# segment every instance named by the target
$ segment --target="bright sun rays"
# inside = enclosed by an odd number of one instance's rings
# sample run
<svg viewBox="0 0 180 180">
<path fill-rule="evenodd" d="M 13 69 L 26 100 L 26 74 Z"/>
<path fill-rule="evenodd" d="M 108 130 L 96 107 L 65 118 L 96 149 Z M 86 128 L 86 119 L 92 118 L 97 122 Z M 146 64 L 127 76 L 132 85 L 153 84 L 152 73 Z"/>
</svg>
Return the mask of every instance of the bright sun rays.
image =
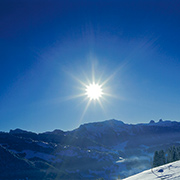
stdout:
<svg viewBox="0 0 180 180">
<path fill-rule="evenodd" d="M 82 113 L 80 120 L 81 122 L 89 107 L 92 103 L 95 104 L 99 104 L 99 105 L 105 114 L 106 114 L 105 110 L 103 105 L 106 100 L 107 102 L 107 98 L 106 97 L 112 96 L 111 94 L 107 92 L 108 87 L 107 86 L 107 85 L 109 81 L 112 77 L 109 77 L 105 79 L 102 81 L 102 74 L 98 77 L 95 76 L 94 68 L 92 68 L 91 77 L 92 78 L 88 78 L 86 73 L 81 79 L 74 76 L 72 77 L 74 78 L 80 83 L 79 90 L 80 88 L 80 93 L 74 96 L 74 98 L 83 97 L 85 98 L 80 102 L 86 102 L 86 104 Z M 84 80 L 84 81 L 82 80 L 83 78 Z"/>
<path fill-rule="evenodd" d="M 79 75 L 80 77 L 75 76 L 72 74 L 70 74 L 72 78 L 76 80 L 79 84 L 79 86 L 77 83 L 77 89 L 79 89 L 79 93 L 75 94 L 77 95 L 69 96 L 69 98 L 67 99 L 81 98 L 79 104 L 84 103 L 85 103 L 84 109 L 82 112 L 81 119 L 80 117 L 80 122 L 83 120 L 84 116 L 88 110 L 91 104 L 94 105 L 98 104 L 101 108 L 103 110 L 104 114 L 106 114 L 105 105 L 108 102 L 109 98 L 114 98 L 119 99 L 119 97 L 115 96 L 113 92 L 112 94 L 112 82 L 110 82 L 114 77 L 119 70 L 121 68 L 119 68 L 115 71 L 109 76 L 108 77 L 104 70 L 101 73 L 96 71 L 96 77 L 95 74 L 95 68 L 92 64 L 92 71 L 88 73 L 89 72 L 86 73 L 80 72 L 81 76 Z M 103 77 L 105 76 L 106 78 Z"/>
</svg>

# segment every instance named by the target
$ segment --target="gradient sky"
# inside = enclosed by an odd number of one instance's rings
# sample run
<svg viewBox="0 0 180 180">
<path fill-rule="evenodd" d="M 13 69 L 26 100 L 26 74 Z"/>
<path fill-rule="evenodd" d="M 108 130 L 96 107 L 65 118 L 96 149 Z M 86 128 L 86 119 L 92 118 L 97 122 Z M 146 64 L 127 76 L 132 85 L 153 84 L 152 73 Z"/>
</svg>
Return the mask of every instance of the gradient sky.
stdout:
<svg viewBox="0 0 180 180">
<path fill-rule="evenodd" d="M 83 123 L 113 119 L 123 120 L 126 123 L 135 123 L 148 122 L 152 119 L 158 121 L 160 118 L 180 121 L 180 15 L 180 1 L 170 0 L 93 0 L 0 0 L 0 122 L 0 131 L 8 131 L 11 129 L 20 128 L 37 132 L 41 132 L 56 129 L 71 130 Z M 109 80 L 104 86 L 104 90 L 113 96 L 105 96 L 101 101 L 101 105 L 97 102 L 92 102 L 85 113 L 85 109 L 88 101 L 85 97 L 72 98 L 80 94 L 84 91 L 80 81 L 87 83 L 87 79 L 91 80 L 93 67 L 95 75 L 97 81 L 100 77 L 102 82 L 109 78 Z"/>
</svg>

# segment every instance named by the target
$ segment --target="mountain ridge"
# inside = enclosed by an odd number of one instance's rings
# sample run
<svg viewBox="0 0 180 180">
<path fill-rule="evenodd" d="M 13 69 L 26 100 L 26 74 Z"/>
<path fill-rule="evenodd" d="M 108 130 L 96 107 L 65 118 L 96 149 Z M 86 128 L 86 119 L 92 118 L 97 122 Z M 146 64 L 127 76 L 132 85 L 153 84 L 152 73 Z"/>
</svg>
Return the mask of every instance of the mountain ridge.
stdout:
<svg viewBox="0 0 180 180">
<path fill-rule="evenodd" d="M 40 168 L 40 171 L 44 171 L 47 167 L 51 167 L 49 174 L 53 174 L 53 177 L 47 176 L 52 180 L 60 174 L 61 177 L 65 179 L 68 177 L 80 179 L 86 179 L 88 180 L 102 177 L 109 180 L 117 179 L 118 175 L 124 178 L 150 168 L 154 150 L 166 149 L 170 146 L 175 145 L 180 145 L 180 122 L 165 120 L 167 121 L 159 120 L 158 122 L 150 121 L 149 123 L 127 124 L 122 121 L 113 119 L 100 122 L 86 123 L 71 131 L 64 131 L 57 129 L 41 133 L 37 133 L 20 129 L 11 130 L 8 132 L 0 132 L 0 145 L 8 151 L 13 153 L 18 157 L 23 158 L 34 165 L 41 164 L 41 166 L 46 168 Z"/>
<path fill-rule="evenodd" d="M 154 120 L 150 120 L 150 122 L 148 123 L 126 123 L 120 120 L 112 119 L 108 120 L 100 121 L 96 122 L 92 122 L 86 123 L 79 125 L 80 126 L 76 128 L 71 130 L 66 131 L 64 130 L 59 129 L 55 129 L 51 131 L 39 132 L 40 133 L 34 132 L 33 132 L 30 130 L 25 130 L 20 128 L 12 129 L 9 130 L 9 133 L 31 133 L 40 134 L 45 133 L 49 134 L 56 133 L 62 133 L 60 132 L 65 133 L 70 132 L 80 128 L 80 127 L 85 126 L 94 125 L 107 124 L 112 125 L 117 123 L 118 125 L 122 124 L 123 125 L 133 125 L 131 126 L 136 125 L 165 125 L 180 124 L 180 122 L 177 121 L 165 120 L 160 119 L 159 121 L 155 122 Z M 1 132 L 3 132 L 2 130 Z"/>
</svg>

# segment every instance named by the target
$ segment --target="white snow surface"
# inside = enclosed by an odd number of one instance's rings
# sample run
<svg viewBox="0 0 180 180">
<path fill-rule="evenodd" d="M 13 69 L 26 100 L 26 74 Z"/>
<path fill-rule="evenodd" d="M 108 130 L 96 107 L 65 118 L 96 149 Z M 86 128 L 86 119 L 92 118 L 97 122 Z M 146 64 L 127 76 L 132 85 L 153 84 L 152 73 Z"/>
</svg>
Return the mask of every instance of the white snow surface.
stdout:
<svg viewBox="0 0 180 180">
<path fill-rule="evenodd" d="M 61 162 L 62 160 L 61 159 L 57 159 L 56 156 L 40 152 L 38 152 L 30 150 L 23 150 L 22 153 L 26 153 L 26 157 L 24 157 L 28 159 L 32 158 L 37 157 L 45 160 L 51 162 Z"/>
<path fill-rule="evenodd" d="M 180 161 L 175 161 L 177 162 L 174 162 L 161 166 L 148 170 L 144 171 L 140 173 L 129 177 L 124 179 L 125 180 L 157 180 L 155 179 L 160 180 L 180 180 Z"/>
<path fill-rule="evenodd" d="M 9 150 L 15 153 L 24 153 L 26 154 L 25 158 L 29 159 L 32 158 L 36 158 L 34 157 L 40 158 L 49 162 L 62 162 L 62 160 L 53 155 L 52 155 L 45 153 L 35 151 L 29 150 L 18 151 L 14 150 Z"/>
<path fill-rule="evenodd" d="M 42 147 L 47 148 L 52 148 L 51 144 L 50 146 L 49 143 L 41 141 L 38 142 L 37 140 L 37 144 Z"/>
</svg>

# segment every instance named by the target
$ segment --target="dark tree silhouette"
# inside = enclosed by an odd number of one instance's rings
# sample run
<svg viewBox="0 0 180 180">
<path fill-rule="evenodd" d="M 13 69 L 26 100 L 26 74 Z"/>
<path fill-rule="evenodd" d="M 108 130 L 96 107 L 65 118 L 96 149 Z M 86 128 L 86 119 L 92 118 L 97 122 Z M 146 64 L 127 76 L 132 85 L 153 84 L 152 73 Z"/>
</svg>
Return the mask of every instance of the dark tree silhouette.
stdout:
<svg viewBox="0 0 180 180">
<path fill-rule="evenodd" d="M 155 151 L 153 161 L 153 167 L 161 166 L 162 165 L 166 163 L 165 152 L 162 150 L 158 151 Z"/>
</svg>

